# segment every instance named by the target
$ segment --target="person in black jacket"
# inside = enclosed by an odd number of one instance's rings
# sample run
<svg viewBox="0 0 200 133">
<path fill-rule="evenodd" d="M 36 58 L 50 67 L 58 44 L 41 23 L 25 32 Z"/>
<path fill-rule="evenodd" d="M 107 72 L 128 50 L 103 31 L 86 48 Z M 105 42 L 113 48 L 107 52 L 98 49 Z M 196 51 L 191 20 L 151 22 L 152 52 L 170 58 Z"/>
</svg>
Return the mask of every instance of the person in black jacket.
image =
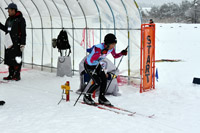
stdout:
<svg viewBox="0 0 200 133">
<path fill-rule="evenodd" d="M 17 10 L 17 5 L 13 3 L 10 3 L 6 9 L 8 9 L 8 12 L 9 16 L 7 20 L 6 21 L 5 25 L 4 25 L 0 23 L 0 29 L 4 31 L 6 35 L 7 34 L 10 35 L 11 41 L 11 46 L 5 49 L 5 57 L 4 64 L 8 65 L 9 73 L 8 77 L 5 77 L 2 79 L 7 80 L 13 80 L 17 81 L 21 79 L 20 73 L 22 64 L 22 53 L 26 44 L 26 23 L 21 12 Z M 9 42 L 6 39 L 7 43 Z"/>
<path fill-rule="evenodd" d="M 150 18 L 149 23 L 149 24 L 153 24 L 154 23 L 152 18 L 151 20 Z"/>
<path fill-rule="evenodd" d="M 154 24 L 154 23 L 153 19 L 150 19 L 149 22 L 149 24 Z M 149 27 L 154 27 L 151 25 L 149 25 Z"/>
</svg>

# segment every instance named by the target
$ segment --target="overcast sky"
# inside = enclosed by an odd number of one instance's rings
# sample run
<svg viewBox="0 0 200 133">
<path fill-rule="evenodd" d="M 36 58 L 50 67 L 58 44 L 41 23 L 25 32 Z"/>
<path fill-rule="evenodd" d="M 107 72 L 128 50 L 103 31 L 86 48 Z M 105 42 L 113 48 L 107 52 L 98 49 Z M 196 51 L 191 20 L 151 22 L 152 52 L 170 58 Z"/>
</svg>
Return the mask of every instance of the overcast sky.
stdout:
<svg viewBox="0 0 200 133">
<path fill-rule="evenodd" d="M 139 3 L 144 3 L 152 5 L 161 5 L 162 4 L 171 2 L 176 3 L 180 3 L 185 0 L 135 0 Z M 194 1 L 192 0 L 187 0 L 190 1 Z"/>
</svg>

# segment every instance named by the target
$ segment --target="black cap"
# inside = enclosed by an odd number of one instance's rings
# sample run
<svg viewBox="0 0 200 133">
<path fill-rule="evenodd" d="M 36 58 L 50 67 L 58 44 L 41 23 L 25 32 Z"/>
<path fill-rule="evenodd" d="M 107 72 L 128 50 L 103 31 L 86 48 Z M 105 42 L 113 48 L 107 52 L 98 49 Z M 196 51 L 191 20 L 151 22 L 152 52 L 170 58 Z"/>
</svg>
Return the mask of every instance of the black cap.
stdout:
<svg viewBox="0 0 200 133">
<path fill-rule="evenodd" d="M 114 43 L 117 43 L 117 39 L 115 35 L 111 33 L 110 33 L 106 35 L 104 39 L 104 43 L 107 45 Z"/>
<path fill-rule="evenodd" d="M 4 9 L 16 9 L 17 11 L 17 5 L 13 3 L 10 3 L 7 8 Z"/>
</svg>

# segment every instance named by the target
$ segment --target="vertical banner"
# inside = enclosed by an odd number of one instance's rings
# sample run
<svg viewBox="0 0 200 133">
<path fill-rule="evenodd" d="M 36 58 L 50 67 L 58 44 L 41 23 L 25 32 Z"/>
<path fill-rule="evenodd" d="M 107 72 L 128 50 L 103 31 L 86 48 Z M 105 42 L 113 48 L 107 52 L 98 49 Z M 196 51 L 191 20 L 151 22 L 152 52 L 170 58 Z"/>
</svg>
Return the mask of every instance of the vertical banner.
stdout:
<svg viewBox="0 0 200 133">
<path fill-rule="evenodd" d="M 148 90 L 154 88 L 155 90 L 155 24 L 142 24 L 141 29 L 141 63 L 140 65 L 141 69 L 140 73 L 141 77 L 140 91 L 141 93 Z"/>
</svg>

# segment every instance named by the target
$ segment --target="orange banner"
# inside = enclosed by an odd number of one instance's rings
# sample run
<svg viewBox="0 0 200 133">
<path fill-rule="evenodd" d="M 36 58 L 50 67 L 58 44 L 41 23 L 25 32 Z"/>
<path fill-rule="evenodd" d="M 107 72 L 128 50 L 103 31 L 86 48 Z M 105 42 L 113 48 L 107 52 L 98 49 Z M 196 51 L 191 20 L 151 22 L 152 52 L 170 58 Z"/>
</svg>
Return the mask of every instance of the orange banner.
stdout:
<svg viewBox="0 0 200 133">
<path fill-rule="evenodd" d="M 155 54 L 155 24 L 152 25 L 148 24 L 144 24 L 142 25 L 141 34 L 141 80 L 140 91 L 141 93 L 146 90 L 148 89 L 155 88 Z"/>
<path fill-rule="evenodd" d="M 152 86 L 152 63 L 153 47 L 152 43 L 153 39 L 152 40 L 153 34 L 151 29 L 153 28 L 147 27 L 149 28 L 145 28 L 144 34 L 144 38 L 143 53 L 143 89 L 150 89 Z"/>
</svg>

